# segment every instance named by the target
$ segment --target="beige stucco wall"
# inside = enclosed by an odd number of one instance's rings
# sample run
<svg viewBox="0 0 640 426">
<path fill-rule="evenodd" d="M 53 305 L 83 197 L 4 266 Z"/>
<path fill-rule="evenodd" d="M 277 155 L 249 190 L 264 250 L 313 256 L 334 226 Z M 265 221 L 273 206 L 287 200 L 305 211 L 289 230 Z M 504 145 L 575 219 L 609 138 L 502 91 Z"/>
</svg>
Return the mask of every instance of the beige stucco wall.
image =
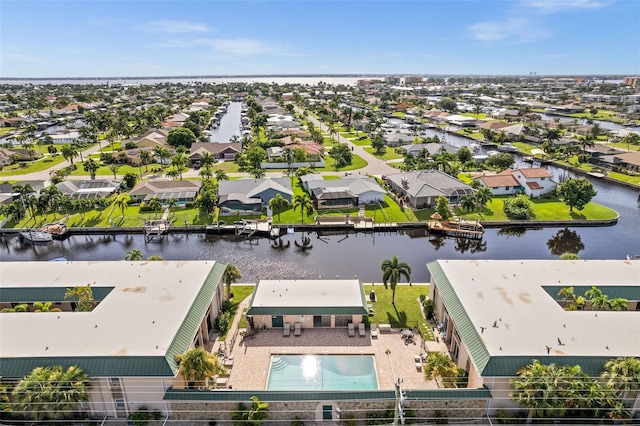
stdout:
<svg viewBox="0 0 640 426">
<path fill-rule="evenodd" d="M 334 422 L 338 418 L 334 417 L 339 413 L 341 420 L 345 420 L 352 416 L 358 425 L 365 425 L 366 413 L 375 411 L 384 412 L 389 409 L 393 409 L 394 401 L 390 400 L 383 401 L 315 401 L 293 402 L 275 402 L 269 403 L 269 421 L 262 422 L 262 424 L 287 424 L 295 418 L 308 422 L 315 422 L 322 423 L 322 405 L 333 405 Z M 215 420 L 219 423 L 231 420 L 232 413 L 237 410 L 237 403 L 221 402 L 187 402 L 169 401 L 171 411 L 170 422 L 189 422 L 188 424 L 201 424 L 206 425 L 211 420 Z M 467 419 L 482 419 L 487 404 L 486 400 L 412 401 L 406 409 L 415 411 L 418 418 L 433 418 L 435 411 L 439 411 L 450 418 Z M 249 409 L 251 401 L 247 401 L 244 405 Z M 331 424 L 332 420 L 325 423 Z"/>
<path fill-rule="evenodd" d="M 167 379 L 147 377 L 137 378 L 133 377 L 121 378 L 121 384 L 123 391 L 128 412 L 130 413 L 142 406 L 147 407 L 150 411 L 158 410 L 164 414 L 168 411 L 164 400 L 163 399 L 166 389 L 170 387 L 172 383 L 172 379 Z"/>
</svg>

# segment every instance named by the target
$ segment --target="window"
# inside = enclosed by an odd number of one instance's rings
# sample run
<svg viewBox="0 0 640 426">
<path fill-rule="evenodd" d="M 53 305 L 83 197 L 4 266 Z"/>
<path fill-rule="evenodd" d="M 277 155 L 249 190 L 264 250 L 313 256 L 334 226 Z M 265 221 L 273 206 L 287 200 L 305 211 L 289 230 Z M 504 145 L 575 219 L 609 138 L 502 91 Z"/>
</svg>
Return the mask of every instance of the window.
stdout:
<svg viewBox="0 0 640 426">
<path fill-rule="evenodd" d="M 120 386 L 120 382 L 119 378 L 115 377 L 112 377 L 109 379 L 111 387 L 112 386 Z"/>
<path fill-rule="evenodd" d="M 123 399 L 119 398 L 118 398 L 114 400 L 115 404 L 117 410 L 124 410 L 125 408 L 125 404 Z"/>
<path fill-rule="evenodd" d="M 505 189 L 505 190 L 509 190 L 510 188 L 510 186 L 506 186 Z"/>
</svg>

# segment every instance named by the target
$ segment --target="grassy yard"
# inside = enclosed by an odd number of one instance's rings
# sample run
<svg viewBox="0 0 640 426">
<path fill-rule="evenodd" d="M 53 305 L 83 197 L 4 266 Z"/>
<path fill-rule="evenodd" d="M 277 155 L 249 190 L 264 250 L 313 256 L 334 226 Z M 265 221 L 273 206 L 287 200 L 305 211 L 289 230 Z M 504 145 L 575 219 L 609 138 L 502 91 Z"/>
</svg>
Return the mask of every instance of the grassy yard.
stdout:
<svg viewBox="0 0 640 426">
<path fill-rule="evenodd" d="M 343 137 L 351 139 L 352 138 L 360 137 L 362 134 L 362 132 L 358 132 L 358 134 L 357 134 L 354 132 L 349 132 L 343 131 L 345 132 L 340 132 L 340 135 Z"/>
<path fill-rule="evenodd" d="M 382 205 L 382 210 L 379 205 L 365 205 L 365 216 L 373 218 L 375 222 L 415 222 L 417 219 L 413 211 L 409 209 L 403 209 L 387 195 L 385 195 L 385 201 Z"/>
<path fill-rule="evenodd" d="M 608 121 L 616 123 L 623 123 L 624 120 L 616 116 L 616 111 L 600 110 L 594 117 L 587 109 L 584 113 L 578 113 L 566 114 L 566 116 L 576 118 L 581 118 Z"/>
<path fill-rule="evenodd" d="M 61 155 L 55 157 L 47 156 L 37 160 L 26 162 L 27 167 L 21 167 L 19 163 L 17 163 L 3 167 L 0 172 L 0 176 L 22 175 L 41 171 L 66 161 Z"/>
<path fill-rule="evenodd" d="M 15 130 L 17 128 L 11 127 L 0 127 L 0 137 L 4 136 L 6 134 Z"/>
<path fill-rule="evenodd" d="M 617 212 L 599 204 L 591 202 L 581 211 L 574 210 L 573 212 L 569 212 L 569 207 L 557 199 L 537 198 L 531 200 L 533 204 L 533 209 L 535 216 L 534 221 L 538 220 L 542 221 L 549 220 L 597 220 L 612 219 L 617 216 Z M 503 211 L 504 201 L 510 197 L 496 197 L 489 202 L 486 209 L 482 213 L 476 212 L 467 213 L 461 210 L 455 212 L 460 216 L 472 220 L 478 219 L 485 221 L 503 221 L 510 220 Z"/>
<path fill-rule="evenodd" d="M 164 210 L 145 212 L 140 212 L 139 206 L 129 206 L 124 211 L 124 217 L 122 211 L 112 206 L 110 206 L 102 210 L 92 210 L 85 212 L 71 212 L 66 219 L 67 227 L 115 227 L 142 226 L 146 220 L 161 219 Z M 210 223 L 216 219 L 214 215 L 204 216 L 200 216 L 197 208 L 186 208 L 176 207 L 171 209 L 169 219 L 177 226 L 184 226 L 185 221 L 191 225 L 204 225 Z M 9 222 L 6 227 L 24 228 L 31 227 L 38 227 L 48 223 L 58 221 L 65 217 L 64 215 L 59 214 L 38 215 L 34 218 L 30 217 L 24 218 L 18 223 Z"/>
<path fill-rule="evenodd" d="M 358 138 L 350 140 L 351 143 L 358 146 L 370 146 L 371 144 L 371 140 L 365 135 L 366 136 L 361 136 Z"/>
<path fill-rule="evenodd" d="M 368 165 L 367 161 L 361 157 L 353 153 L 352 158 L 352 164 L 340 169 L 339 171 L 344 171 L 355 170 L 363 168 Z M 325 167 L 315 169 L 318 171 L 336 171 L 334 167 L 335 160 L 329 156 L 324 156 L 325 163 Z"/>
<path fill-rule="evenodd" d="M 632 176 L 617 172 L 610 171 L 607 173 L 607 177 L 618 180 L 624 182 L 631 183 L 636 185 L 640 185 L 640 176 Z"/>
<path fill-rule="evenodd" d="M 461 135 L 470 137 L 477 140 L 482 140 L 484 137 L 482 133 L 478 132 L 468 131 L 464 129 L 461 129 L 454 132 Z"/>
<path fill-rule="evenodd" d="M 604 145 L 608 146 L 615 147 L 625 151 L 629 150 L 632 151 L 639 151 L 640 149 L 640 145 L 635 145 L 629 144 L 622 142 L 609 142 Z"/>
<path fill-rule="evenodd" d="M 460 113 L 460 115 L 473 118 L 476 119 L 485 119 L 487 118 L 487 114 L 486 113 L 482 113 L 476 114 L 472 112 L 466 112 L 464 113 Z"/>
<path fill-rule="evenodd" d="M 420 300 L 420 295 L 429 295 L 429 285 L 415 285 L 409 286 L 403 283 L 396 286 L 395 299 L 395 306 L 391 304 L 392 292 L 390 288 L 386 289 L 382 284 L 374 285 L 364 285 L 365 294 L 369 294 L 371 290 L 374 290 L 376 295 L 376 301 L 371 303 L 373 306 L 374 315 L 367 318 L 369 323 L 384 324 L 390 324 L 392 328 L 418 328 L 426 340 L 432 340 L 434 339 L 430 325 L 426 321 L 422 314 Z"/>
<path fill-rule="evenodd" d="M 394 149 L 392 148 L 387 148 L 385 154 L 381 155 L 376 154 L 376 150 L 373 148 L 368 147 L 370 148 L 364 148 L 365 151 L 375 156 L 376 158 L 384 160 L 389 160 L 402 158 L 404 157 L 400 154 L 396 153 Z"/>
</svg>

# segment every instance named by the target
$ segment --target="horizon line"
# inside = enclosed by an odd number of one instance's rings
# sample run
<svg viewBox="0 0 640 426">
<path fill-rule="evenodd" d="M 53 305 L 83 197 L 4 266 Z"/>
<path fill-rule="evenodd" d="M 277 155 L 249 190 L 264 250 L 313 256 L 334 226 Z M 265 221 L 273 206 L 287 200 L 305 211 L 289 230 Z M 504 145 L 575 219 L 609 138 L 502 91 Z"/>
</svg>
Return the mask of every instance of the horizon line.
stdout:
<svg viewBox="0 0 640 426">
<path fill-rule="evenodd" d="M 570 77 L 616 77 L 637 75 L 632 73 L 608 74 L 604 73 L 594 74 L 537 74 L 533 75 L 529 74 L 473 74 L 437 73 L 430 74 L 408 73 L 344 73 L 327 74 L 237 74 L 215 75 L 169 75 L 147 76 L 111 76 L 105 77 L 93 76 L 75 77 L 71 76 L 61 77 L 0 77 L 0 81 L 31 80 L 37 81 L 42 80 L 116 80 L 139 79 L 187 79 L 191 78 L 195 79 L 216 78 L 263 78 L 272 77 L 276 78 L 289 77 L 351 77 L 374 78 L 383 78 L 389 76 L 408 76 L 431 77 L 448 77 L 446 76 L 465 77 Z"/>
</svg>

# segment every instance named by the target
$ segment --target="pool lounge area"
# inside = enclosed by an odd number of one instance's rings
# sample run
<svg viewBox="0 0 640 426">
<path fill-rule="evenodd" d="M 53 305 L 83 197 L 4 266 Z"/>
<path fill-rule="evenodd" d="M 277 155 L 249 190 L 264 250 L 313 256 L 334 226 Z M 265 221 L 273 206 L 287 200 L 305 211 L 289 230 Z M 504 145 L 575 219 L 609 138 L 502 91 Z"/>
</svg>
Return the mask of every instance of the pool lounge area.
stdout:
<svg viewBox="0 0 640 426">
<path fill-rule="evenodd" d="M 266 389 L 268 390 L 376 390 L 378 387 L 374 355 L 326 355 L 306 354 L 304 355 L 272 355 Z"/>
</svg>

